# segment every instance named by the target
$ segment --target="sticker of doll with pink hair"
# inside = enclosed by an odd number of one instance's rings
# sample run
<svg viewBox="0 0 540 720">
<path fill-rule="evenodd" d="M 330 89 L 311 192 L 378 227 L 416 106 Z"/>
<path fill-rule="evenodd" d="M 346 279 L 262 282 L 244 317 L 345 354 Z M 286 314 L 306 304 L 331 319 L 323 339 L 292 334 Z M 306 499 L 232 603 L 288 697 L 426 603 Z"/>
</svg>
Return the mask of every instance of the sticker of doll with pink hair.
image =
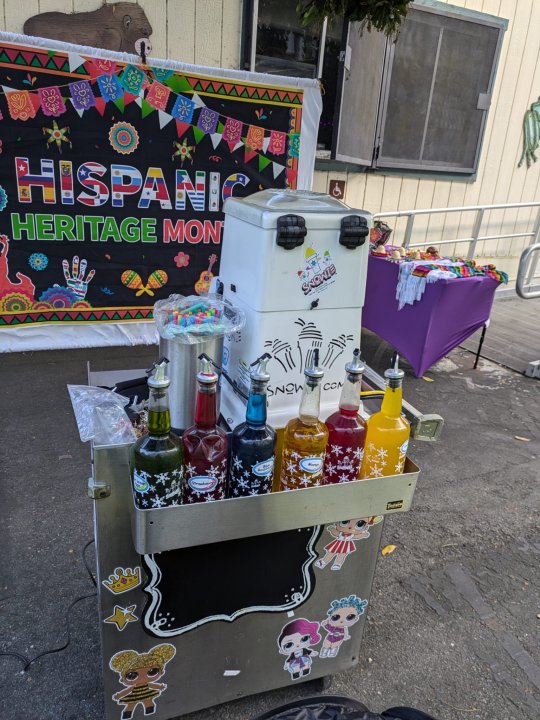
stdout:
<svg viewBox="0 0 540 720">
<path fill-rule="evenodd" d="M 349 555 L 356 551 L 356 541 L 367 538 L 371 535 L 369 531 L 372 526 L 382 521 L 382 516 L 374 516 L 367 518 L 357 518 L 349 520 L 345 520 L 328 525 L 326 529 L 334 539 L 324 547 L 325 553 L 324 557 L 315 562 L 316 567 L 323 569 L 332 561 L 331 570 L 340 570 L 343 564 Z"/>
<path fill-rule="evenodd" d="M 337 600 L 333 600 L 327 613 L 328 617 L 321 622 L 320 626 L 327 634 L 323 642 L 320 652 L 320 659 L 336 657 L 343 642 L 350 639 L 349 628 L 357 622 L 368 604 L 368 600 L 361 600 L 357 595 L 349 595 L 351 596 Z"/>
<path fill-rule="evenodd" d="M 290 622 L 283 627 L 277 641 L 279 652 L 287 657 L 283 668 L 290 673 L 292 681 L 310 675 L 312 664 L 312 657 L 318 656 L 318 652 L 309 648 L 320 643 L 319 623 L 310 621 L 304 618 L 299 618 Z"/>
</svg>

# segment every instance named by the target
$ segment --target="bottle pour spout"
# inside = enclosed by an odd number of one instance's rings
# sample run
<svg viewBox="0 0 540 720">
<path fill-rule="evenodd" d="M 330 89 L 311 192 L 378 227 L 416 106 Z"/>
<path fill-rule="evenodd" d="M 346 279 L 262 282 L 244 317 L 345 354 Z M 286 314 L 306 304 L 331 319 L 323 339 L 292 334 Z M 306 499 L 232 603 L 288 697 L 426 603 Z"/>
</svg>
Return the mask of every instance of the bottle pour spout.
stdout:
<svg viewBox="0 0 540 720">
<path fill-rule="evenodd" d="M 161 389 L 167 388 L 170 384 L 170 380 L 166 373 L 166 367 L 169 361 L 166 357 L 162 357 L 156 362 L 155 362 L 150 370 L 151 374 L 148 379 L 147 383 L 150 388 Z"/>
<path fill-rule="evenodd" d="M 255 361 L 251 366 L 252 369 L 250 373 L 250 377 L 252 381 L 263 382 L 268 383 L 270 379 L 270 375 L 267 370 L 267 365 L 272 356 L 267 353 L 265 353 Z"/>
<path fill-rule="evenodd" d="M 365 370 L 365 365 L 361 358 L 360 351 L 357 347 L 353 352 L 353 357 L 352 361 L 345 366 L 346 372 L 350 374 L 361 375 Z"/>
<path fill-rule="evenodd" d="M 405 374 L 404 371 L 399 368 L 399 356 L 397 352 L 394 352 L 391 362 L 391 367 L 385 371 L 384 376 L 388 379 L 390 387 L 399 387 L 402 383 Z"/>
<path fill-rule="evenodd" d="M 312 358 L 310 366 L 304 369 L 304 373 L 308 378 L 321 379 L 324 375 L 324 371 L 318 367 L 319 359 L 319 349 L 313 350 Z"/>
<path fill-rule="evenodd" d="M 217 382 L 219 378 L 215 371 L 212 359 L 203 352 L 198 358 L 200 365 L 199 371 L 197 375 L 197 380 L 202 383 L 207 384 L 212 384 Z"/>
</svg>

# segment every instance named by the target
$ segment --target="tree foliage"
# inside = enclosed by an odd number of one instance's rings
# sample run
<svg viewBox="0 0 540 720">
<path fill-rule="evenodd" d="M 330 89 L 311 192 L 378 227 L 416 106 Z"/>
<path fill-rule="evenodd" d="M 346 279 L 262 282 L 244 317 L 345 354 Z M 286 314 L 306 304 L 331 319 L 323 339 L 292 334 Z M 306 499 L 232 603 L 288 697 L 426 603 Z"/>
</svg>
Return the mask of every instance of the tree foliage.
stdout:
<svg viewBox="0 0 540 720">
<path fill-rule="evenodd" d="M 402 21 L 406 15 L 412 0 L 298 0 L 297 10 L 304 26 L 312 23 L 321 24 L 326 16 L 330 20 L 338 16 L 342 16 L 348 21 L 360 23 L 362 28 L 369 30 L 373 29 L 383 32 L 388 36 L 396 36 Z"/>
</svg>

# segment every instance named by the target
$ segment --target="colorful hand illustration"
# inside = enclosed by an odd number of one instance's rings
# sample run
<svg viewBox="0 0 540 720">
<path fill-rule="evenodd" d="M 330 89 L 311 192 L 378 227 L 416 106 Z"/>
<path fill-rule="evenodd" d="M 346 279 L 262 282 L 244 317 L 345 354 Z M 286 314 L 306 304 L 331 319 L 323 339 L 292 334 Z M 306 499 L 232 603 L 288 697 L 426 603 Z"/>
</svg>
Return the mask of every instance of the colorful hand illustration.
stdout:
<svg viewBox="0 0 540 720">
<path fill-rule="evenodd" d="M 95 270 L 90 270 L 85 280 L 84 277 L 87 265 L 86 259 L 82 259 L 79 267 L 79 257 L 74 255 L 72 262 L 72 270 L 70 275 L 69 262 L 65 258 L 62 262 L 63 271 L 67 285 L 76 295 L 82 299 L 84 299 L 87 293 L 88 285 L 94 276 L 95 274 Z"/>
</svg>

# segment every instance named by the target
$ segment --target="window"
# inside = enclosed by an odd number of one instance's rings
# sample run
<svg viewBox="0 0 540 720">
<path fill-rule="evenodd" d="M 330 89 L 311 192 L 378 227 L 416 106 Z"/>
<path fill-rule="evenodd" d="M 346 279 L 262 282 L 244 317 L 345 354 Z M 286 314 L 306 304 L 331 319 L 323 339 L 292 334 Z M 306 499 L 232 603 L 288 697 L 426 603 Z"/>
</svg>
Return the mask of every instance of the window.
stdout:
<svg viewBox="0 0 540 720">
<path fill-rule="evenodd" d="M 255 0 L 252 11 L 253 35 L 250 43 L 251 53 L 246 66 L 261 71 L 321 78 L 325 91 L 318 143 L 322 156 L 372 168 L 391 168 L 472 174 L 476 171 L 506 20 L 430 0 L 414 3 L 402 25 L 397 42 L 393 42 L 380 33 L 360 33 L 357 24 L 338 22 L 323 27 L 322 32 L 301 28 L 295 10 L 296 0 Z"/>
</svg>

